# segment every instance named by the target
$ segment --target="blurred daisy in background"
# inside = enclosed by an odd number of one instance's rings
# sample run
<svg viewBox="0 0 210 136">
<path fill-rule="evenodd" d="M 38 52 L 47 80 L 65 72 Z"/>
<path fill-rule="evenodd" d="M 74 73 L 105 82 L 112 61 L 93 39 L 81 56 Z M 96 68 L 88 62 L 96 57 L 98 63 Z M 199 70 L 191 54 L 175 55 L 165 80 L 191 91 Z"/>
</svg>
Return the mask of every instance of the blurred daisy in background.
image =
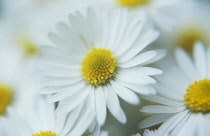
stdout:
<svg viewBox="0 0 210 136">
<path fill-rule="evenodd" d="M 40 56 L 39 46 L 48 43 L 47 33 L 54 28 L 55 23 L 61 20 L 65 20 L 69 13 L 73 13 L 77 10 L 83 10 L 89 5 L 82 1 L 86 0 L 80 0 L 80 2 L 76 1 L 68 0 L 17 0 L 19 1 L 13 0 L 1 0 L 2 8 L 2 12 L 0 20 L 0 45 L 2 42 L 6 42 L 14 46 L 17 46 L 23 53 L 25 58 L 35 58 Z"/>
<path fill-rule="evenodd" d="M 165 0 L 99 0 L 101 1 L 95 0 L 89 0 L 90 5 L 102 7 L 122 8 L 126 8 L 128 9 L 130 14 L 136 17 L 136 16 L 140 16 L 146 19 L 146 20 L 150 20 L 146 23 L 149 23 L 158 26 L 156 27 L 160 27 L 163 29 L 167 29 L 168 26 L 166 25 L 169 25 L 167 21 L 170 20 L 172 13 L 171 15 L 170 9 L 174 7 L 176 5 L 181 3 L 184 4 L 185 2 L 186 1 L 174 0 L 169 0 L 171 1 Z"/>
<path fill-rule="evenodd" d="M 144 25 L 141 19 L 136 18 L 132 20 L 128 20 L 127 10 L 115 10 L 111 11 L 105 10 L 95 10 L 89 9 L 85 18 L 79 11 L 75 16 L 71 15 L 69 17 L 70 26 L 64 23 L 57 24 L 59 34 L 50 33 L 49 38 L 55 43 L 55 47 L 46 46 L 42 46 L 41 50 L 44 56 L 40 60 L 39 66 L 40 72 L 43 78 L 41 84 L 44 86 L 40 93 L 45 94 L 51 94 L 49 100 L 49 101 L 54 102 L 60 101 L 55 113 L 68 113 L 72 111 L 83 103 L 88 103 L 88 109 L 96 110 L 97 118 L 97 123 L 101 126 L 105 123 L 107 111 L 105 106 L 107 106 L 112 115 L 121 123 L 126 123 L 126 117 L 120 105 L 118 96 L 130 104 L 137 105 L 140 103 L 139 98 L 134 92 L 145 95 L 157 93 L 149 84 L 155 84 L 156 82 L 151 76 L 160 74 L 163 72 L 157 69 L 145 66 L 159 59 L 163 54 L 163 52 L 153 50 L 144 52 L 142 50 L 151 43 L 158 37 L 159 33 L 152 28 L 144 29 Z"/>
<path fill-rule="evenodd" d="M 182 135 L 192 136 L 196 135 L 203 136 L 209 136 L 210 134 L 209 130 L 210 126 L 208 125 L 210 117 L 210 91 L 209 93 L 210 88 L 209 69 L 210 49 L 208 46 L 207 50 L 201 43 L 197 43 L 194 49 L 194 62 L 192 62 L 189 56 L 181 49 L 177 49 L 175 53 L 176 63 L 177 61 L 178 66 L 174 65 L 171 65 L 170 68 L 165 68 L 165 75 L 159 77 L 160 84 L 156 85 L 157 90 L 159 95 L 155 96 L 145 96 L 141 98 L 158 103 L 157 105 L 145 106 L 141 109 L 142 112 L 149 113 L 153 115 L 141 122 L 140 127 L 145 128 L 164 122 L 160 127 L 163 131 L 167 131 L 173 136 L 184 136 Z"/>
<path fill-rule="evenodd" d="M 32 78 L 32 68 L 27 65 L 27 64 L 22 62 L 22 53 L 18 51 L 18 49 L 12 47 L 6 44 L 4 44 L 0 46 L 0 131 L 0 135 L 6 136 L 5 132 L 3 131 L 6 129 L 3 129 L 4 123 L 2 123 L 2 118 L 7 118 L 8 116 L 8 108 L 15 108 L 20 109 L 18 108 L 23 108 L 23 105 L 28 98 L 34 94 L 31 92 L 37 92 L 35 91 L 39 88 L 34 84 L 33 84 L 31 80 Z"/>
<path fill-rule="evenodd" d="M 51 104 L 47 103 L 45 98 L 41 96 L 35 95 L 32 98 L 34 101 L 27 102 L 27 105 L 24 106 L 24 108 L 17 110 L 13 109 L 9 109 L 8 116 L 7 118 L 2 119 L 3 123 L 4 123 L 4 127 L 8 134 L 8 136 L 15 136 L 13 135 L 20 136 L 67 136 L 65 135 L 72 136 L 81 136 L 86 130 L 89 125 L 89 124 L 94 118 L 94 113 L 88 112 L 90 113 L 85 114 L 86 118 L 84 117 L 78 120 L 77 119 L 78 124 L 83 124 L 78 127 L 77 125 L 71 126 L 73 127 L 62 125 L 66 122 L 63 122 L 59 119 L 65 117 L 65 115 L 59 116 L 56 118 L 54 115 L 54 111 L 55 107 L 54 104 Z M 62 134 L 61 135 L 62 131 L 66 131 L 67 128 L 68 129 L 67 134 Z M 61 126 L 65 126 L 59 132 L 58 128 Z"/>
<path fill-rule="evenodd" d="M 186 5 L 181 3 L 177 5 L 176 4 L 172 10 L 171 8 L 171 12 L 173 12 L 174 17 L 171 17 L 170 29 L 161 31 L 162 33 L 161 32 L 162 35 L 160 39 L 160 43 L 161 47 L 165 46 L 165 47 L 170 49 L 171 50 L 177 47 L 177 46 L 182 48 L 188 52 L 191 53 L 194 45 L 196 42 L 200 41 L 205 45 L 209 45 L 210 43 L 210 38 L 209 40 L 210 34 L 210 20 L 208 16 L 210 11 L 209 7 L 209 3 L 206 2 L 188 1 L 188 5 L 187 3 Z"/>
<path fill-rule="evenodd" d="M 26 84 L 31 82 L 29 81 L 28 80 L 30 75 L 31 70 L 25 65 L 21 62 L 22 54 L 17 50 L 14 48 L 7 46 L 0 46 L 0 93 L 0 116 L 5 116 L 7 109 L 10 106 L 18 106 L 20 102 L 29 92 L 35 88 L 32 88 L 29 90 L 28 91 L 26 86 L 25 89 L 22 85 L 26 83 Z"/>
</svg>

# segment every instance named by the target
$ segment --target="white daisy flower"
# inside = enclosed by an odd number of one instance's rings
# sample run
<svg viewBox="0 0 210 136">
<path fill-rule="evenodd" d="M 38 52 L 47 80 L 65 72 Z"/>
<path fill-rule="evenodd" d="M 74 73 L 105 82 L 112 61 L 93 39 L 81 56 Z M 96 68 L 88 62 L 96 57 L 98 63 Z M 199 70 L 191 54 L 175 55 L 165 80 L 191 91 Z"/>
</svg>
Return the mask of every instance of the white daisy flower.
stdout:
<svg viewBox="0 0 210 136">
<path fill-rule="evenodd" d="M 178 0 L 169 0 L 171 1 L 165 0 L 99 0 L 101 1 L 95 0 L 90 0 L 87 2 L 91 3 L 88 5 L 103 7 L 123 8 L 127 8 L 128 9 L 130 14 L 136 17 L 137 16 L 141 16 L 145 18 L 151 20 L 147 22 L 149 23 L 153 23 L 159 27 L 164 28 L 165 28 L 168 22 L 166 21 L 171 18 L 171 14 L 169 12 L 168 14 L 170 8 L 173 8 L 174 5 L 181 3 L 185 3 L 185 2 Z"/>
<path fill-rule="evenodd" d="M 87 12 L 87 18 L 78 12 L 76 16 L 70 15 L 69 18 L 70 25 L 63 23 L 57 24 L 59 34 L 49 34 L 50 39 L 55 43 L 55 47 L 42 46 L 41 50 L 44 56 L 40 61 L 39 65 L 41 74 L 43 78 L 42 84 L 43 88 L 40 92 L 43 94 L 52 94 L 49 100 L 52 102 L 60 101 L 58 108 L 56 109 L 56 113 L 68 113 L 72 111 L 82 103 L 88 103 L 89 109 L 95 110 L 97 114 L 97 120 L 100 126 L 104 124 L 106 119 L 107 107 L 116 119 L 122 123 L 126 123 L 126 117 L 120 105 L 118 96 L 127 102 L 134 105 L 138 105 L 140 101 L 138 97 L 134 92 L 147 95 L 156 93 L 154 89 L 149 85 L 157 82 L 150 76 L 163 73 L 161 71 L 155 68 L 147 67 L 144 65 L 154 62 L 162 55 L 155 51 L 150 51 L 144 52 L 142 51 L 148 44 L 152 42 L 158 37 L 159 33 L 151 28 L 143 29 L 142 21 L 136 18 L 133 20 L 128 20 L 127 12 L 126 10 L 106 11 L 93 10 L 89 9 Z"/>
<path fill-rule="evenodd" d="M 20 99 L 25 98 L 23 97 L 29 93 L 26 93 L 31 91 L 29 90 L 24 90 L 27 89 L 22 87 L 23 82 L 28 83 L 26 79 L 27 79 L 28 73 L 28 71 L 25 65 L 19 66 L 22 64 L 21 61 L 21 53 L 19 52 L 15 49 L 11 47 L 7 46 L 0 46 L 0 119 L 2 116 L 6 116 L 6 112 L 8 108 L 8 107 L 12 106 L 13 107 L 18 107 L 20 103 L 22 100 Z M 22 73 L 25 72 L 24 74 Z"/>
<path fill-rule="evenodd" d="M 10 44 L 19 48 L 25 56 L 25 58 L 30 58 L 40 56 L 40 53 L 38 47 L 49 41 L 47 37 L 47 33 L 54 28 L 54 24 L 60 20 L 64 20 L 68 14 L 73 12 L 79 9 L 83 9 L 89 5 L 85 4 L 86 3 L 81 4 L 82 0 L 78 4 L 78 1 L 64 0 L 17 0 L 19 1 L 13 0 L 3 0 L 2 3 L 3 8 L 2 9 L 3 13 L 2 14 L 2 18 L 0 21 L 0 29 L 2 30 L 0 33 L 0 44 L 2 44 L 2 41 L 6 42 Z"/>
<path fill-rule="evenodd" d="M 151 131 L 147 129 L 145 129 L 143 133 L 143 136 L 168 136 L 168 135 L 163 133 L 162 131 L 158 130 L 152 131 L 151 129 Z M 139 133 L 137 134 L 131 136 L 141 136 Z"/>
<path fill-rule="evenodd" d="M 55 107 L 54 104 L 49 104 L 43 97 L 34 95 L 35 96 L 31 97 L 34 101 L 28 101 L 27 105 L 24 106 L 24 108 L 17 110 L 13 109 L 9 109 L 8 116 L 7 118 L 2 119 L 4 125 L 4 129 L 8 132 L 8 136 L 15 136 L 13 135 L 20 136 L 67 136 L 65 135 L 72 136 L 80 136 L 84 133 L 91 122 L 91 120 L 93 120 L 95 115 L 91 112 L 85 113 L 85 116 L 78 120 L 74 118 L 71 118 L 71 123 L 75 126 L 70 126 L 72 124 L 69 124 L 69 120 L 63 120 L 66 116 L 65 114 L 61 114 L 56 118 L 54 115 L 54 111 Z M 73 123 L 76 122 L 81 125 L 78 126 Z M 71 114 L 67 115 L 71 117 Z M 67 130 L 67 133 L 63 132 Z"/>
<path fill-rule="evenodd" d="M 184 136 L 182 135 L 192 136 L 196 135 L 203 136 L 210 136 L 210 127 L 208 124 L 210 120 L 210 95 L 209 91 L 210 87 L 209 70 L 210 49 L 209 46 L 207 51 L 201 43 L 197 43 L 194 49 L 194 62 L 192 62 L 189 56 L 181 49 L 176 49 L 175 56 L 178 66 L 172 66 L 168 70 L 165 70 L 166 75 L 160 78 L 161 83 L 155 87 L 157 88 L 159 95 L 157 96 L 144 96 L 145 99 L 159 103 L 160 105 L 145 106 L 140 110 L 143 112 L 154 114 L 148 118 L 141 122 L 140 127 L 145 128 L 157 124 L 164 122 L 160 128 L 164 131 L 168 131 L 173 136 Z"/>
<path fill-rule="evenodd" d="M 171 22 L 170 30 L 162 33 L 164 36 L 162 40 L 165 43 L 160 43 L 163 45 L 167 45 L 171 48 L 173 49 L 178 46 L 181 47 L 189 52 L 192 52 L 193 48 L 193 46 L 196 42 L 201 41 L 203 44 L 208 45 L 210 44 L 210 39 L 209 41 L 210 33 L 210 19 L 208 18 L 210 10 L 209 7 L 210 5 L 208 4 L 205 5 L 201 4 L 202 2 L 191 1 L 188 5 L 184 5 L 181 3 L 175 6 L 176 7 L 171 10 L 171 13 L 172 11 L 174 16 L 171 20 L 172 24 Z"/>
</svg>

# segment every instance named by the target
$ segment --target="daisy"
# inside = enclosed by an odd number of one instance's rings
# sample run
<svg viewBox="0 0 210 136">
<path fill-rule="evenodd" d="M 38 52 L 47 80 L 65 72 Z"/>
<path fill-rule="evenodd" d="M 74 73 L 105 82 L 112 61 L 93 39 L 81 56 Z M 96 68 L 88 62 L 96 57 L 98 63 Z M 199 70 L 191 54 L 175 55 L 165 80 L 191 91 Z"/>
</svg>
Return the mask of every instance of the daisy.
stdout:
<svg viewBox="0 0 210 136">
<path fill-rule="evenodd" d="M 22 54 L 15 49 L 15 48 L 8 46 L 4 45 L 6 46 L 0 46 L 0 120 L 2 116 L 6 116 L 8 107 L 12 106 L 13 107 L 18 107 L 22 100 L 29 92 L 33 90 L 33 88 L 29 89 L 31 90 L 26 90 L 29 88 L 25 87 L 24 89 L 23 84 L 24 83 L 29 84 L 29 80 L 28 82 L 27 80 L 29 73 L 27 72 L 31 71 L 25 66 L 27 65 L 19 65 L 24 63 L 21 63 Z M 23 73 L 24 71 L 24 75 Z"/>
<path fill-rule="evenodd" d="M 171 15 L 170 13 L 168 14 L 170 8 L 173 8 L 173 6 L 178 4 L 180 3 L 184 4 L 187 3 L 179 0 L 169 0 L 171 1 L 165 0 L 99 0 L 101 1 L 95 0 L 90 0 L 87 2 L 91 3 L 88 5 L 97 6 L 98 6 L 102 8 L 106 7 L 119 8 L 126 8 L 129 10 L 129 14 L 130 14 L 136 17 L 136 16 L 140 16 L 145 18 L 149 20 L 148 23 L 153 24 L 153 23 L 159 27 L 164 28 L 162 29 L 166 28 L 167 22 L 169 18 L 170 21 Z"/>
<path fill-rule="evenodd" d="M 168 131 L 171 135 L 180 136 L 186 135 L 189 136 L 199 135 L 200 136 L 206 136 L 210 135 L 210 127 L 208 124 L 210 120 L 210 116 L 209 112 L 210 108 L 210 97 L 209 91 L 210 87 L 209 70 L 210 48 L 206 49 L 201 43 L 197 43 L 194 49 L 194 62 L 192 62 L 189 56 L 181 49 L 176 49 L 175 55 L 177 66 L 172 65 L 170 68 L 166 69 L 165 76 L 159 79 L 162 82 L 156 86 L 159 95 L 155 96 L 144 96 L 145 99 L 155 102 L 159 103 L 158 105 L 144 106 L 140 111 L 152 114 L 152 116 L 148 118 L 141 122 L 140 127 L 145 128 L 164 122 L 160 128 L 164 131 Z"/>
<path fill-rule="evenodd" d="M 67 136 L 65 135 L 72 136 L 81 136 L 84 132 L 89 124 L 94 118 L 94 114 L 90 112 L 83 113 L 85 114 L 81 119 L 77 120 L 72 118 L 72 119 L 70 124 L 68 119 L 63 122 L 63 118 L 65 118 L 66 114 L 61 114 L 55 118 L 54 114 L 54 110 L 55 108 L 54 104 L 49 104 L 44 97 L 35 95 L 32 96 L 34 97 L 30 97 L 35 101 L 28 101 L 24 108 L 18 110 L 14 109 L 9 109 L 8 113 L 8 117 L 3 119 L 2 120 L 4 124 L 4 128 L 7 132 L 9 136 L 15 136 L 13 135 L 20 136 Z M 79 128 L 75 125 L 71 127 L 71 123 L 73 124 L 76 122 L 83 125 L 79 125 Z M 67 133 L 65 133 L 66 129 L 68 129 Z"/>
<path fill-rule="evenodd" d="M 196 42 L 200 41 L 205 45 L 209 45 L 210 43 L 209 36 L 210 38 L 210 19 L 208 18 L 210 10 L 209 9 L 209 4 L 204 5 L 204 4 L 205 3 L 193 1 L 195 2 L 191 2 L 187 5 L 184 5 L 181 3 L 175 6 L 171 11 L 175 17 L 172 18 L 171 21 L 172 22 L 169 31 L 163 31 L 164 38 L 162 41 L 168 43 L 161 43 L 159 44 L 166 45 L 170 45 L 170 48 L 174 49 L 175 46 L 175 48 L 178 46 L 184 49 L 189 52 L 192 52 L 193 47 Z"/>
<path fill-rule="evenodd" d="M 89 109 L 96 111 L 97 117 L 97 121 L 100 126 L 104 124 L 106 119 L 107 107 L 113 116 L 122 123 L 126 123 L 126 117 L 120 105 L 118 96 L 127 102 L 134 105 L 138 105 L 140 101 L 136 93 L 148 95 L 149 94 L 155 94 L 155 90 L 149 85 L 157 82 L 150 76 L 163 73 L 158 69 L 145 66 L 145 65 L 153 62 L 160 58 L 163 54 L 158 51 L 142 51 L 148 44 L 152 42 L 158 37 L 159 33 L 151 28 L 147 28 L 143 29 L 142 21 L 136 18 L 128 20 L 127 10 L 103 11 L 89 9 L 87 12 L 87 16 L 85 17 L 79 12 L 74 16 L 70 14 L 69 19 L 70 25 L 63 23 L 58 24 L 57 26 L 59 34 L 50 33 L 49 38 L 55 43 L 55 47 L 43 46 L 41 48 L 42 54 L 44 55 L 39 64 L 40 72 L 43 78 L 41 84 L 44 88 L 39 91 L 43 94 L 51 94 L 49 101 L 54 102 L 60 102 L 56 111 L 56 113 L 69 113 L 82 103 L 88 103 Z"/>
<path fill-rule="evenodd" d="M 48 43 L 48 37 L 46 36 L 48 32 L 54 28 L 54 24 L 60 20 L 64 20 L 69 13 L 74 13 L 75 10 L 81 10 L 88 6 L 83 0 L 78 1 L 66 0 L 23 0 L 16 1 L 10 0 L 2 0 L 2 18 L 0 21 L 0 29 L 2 30 L 0 33 L 0 42 L 5 41 L 14 46 L 18 46 L 24 55 L 24 58 L 32 58 L 40 56 L 40 52 L 38 48 L 40 44 L 41 45 Z"/>
</svg>

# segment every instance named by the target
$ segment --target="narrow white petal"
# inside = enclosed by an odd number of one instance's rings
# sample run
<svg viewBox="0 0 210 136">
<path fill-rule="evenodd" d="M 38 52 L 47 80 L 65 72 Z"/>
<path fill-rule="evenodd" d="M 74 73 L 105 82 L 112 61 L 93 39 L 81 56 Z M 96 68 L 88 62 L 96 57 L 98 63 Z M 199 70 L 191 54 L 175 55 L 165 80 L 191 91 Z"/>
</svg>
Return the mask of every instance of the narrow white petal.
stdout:
<svg viewBox="0 0 210 136">
<path fill-rule="evenodd" d="M 199 72 L 201 78 L 205 78 L 207 74 L 207 68 L 206 61 L 207 63 L 207 58 L 204 46 L 200 43 L 197 43 L 194 49 L 194 55 L 195 61 L 195 65 Z"/>
<path fill-rule="evenodd" d="M 73 125 L 75 122 L 77 120 L 82 108 L 83 108 L 83 103 L 81 104 L 70 113 L 69 114 L 66 120 L 66 122 L 62 132 L 61 131 L 60 135 L 65 135 L 69 132 L 72 127 L 73 129 Z"/>
<path fill-rule="evenodd" d="M 156 105 L 152 105 L 150 106 L 145 106 L 139 110 L 142 112 L 151 113 L 176 113 L 184 110 L 185 109 L 187 108 L 184 106 L 176 107 L 164 106 Z"/>
<path fill-rule="evenodd" d="M 98 87 L 95 91 L 95 99 L 96 103 L 97 119 L 100 126 L 101 126 L 105 123 L 106 119 L 106 113 L 107 115 L 106 107 L 106 103 L 104 93 L 101 87 Z"/>
<path fill-rule="evenodd" d="M 127 32 L 124 33 L 124 37 L 125 36 L 123 41 L 121 43 L 120 48 L 117 49 L 115 54 L 116 54 L 117 57 L 122 55 L 132 47 L 132 45 L 138 37 L 141 31 L 143 24 L 142 20 L 138 19 L 140 18 L 135 18 L 137 19 L 133 21 L 127 29 Z"/>
<path fill-rule="evenodd" d="M 86 83 L 78 83 L 78 84 L 71 86 L 68 87 L 55 94 L 51 95 L 49 99 L 50 102 L 57 102 L 73 95 L 77 93 L 77 94 L 83 91 L 85 84 Z"/>
<path fill-rule="evenodd" d="M 60 112 L 69 112 L 71 111 L 81 103 L 82 103 L 82 102 L 88 95 L 92 89 L 90 86 L 86 86 L 86 89 L 82 90 L 84 91 L 79 94 L 74 95 L 61 101 L 59 104 L 58 108 L 56 109 L 55 114 L 58 114 Z"/>
<path fill-rule="evenodd" d="M 136 40 L 135 46 L 131 49 L 130 50 L 130 51 L 125 54 L 124 54 L 120 57 L 119 57 L 118 61 L 121 62 L 126 62 L 130 60 L 135 56 L 149 44 L 155 40 L 159 36 L 159 32 L 158 32 L 154 30 L 151 29 L 149 30 L 142 35 L 141 40 L 140 38 L 137 42 Z"/>
<path fill-rule="evenodd" d="M 175 53 L 176 58 L 178 65 L 181 69 L 183 72 L 183 74 L 186 74 L 187 78 L 191 81 L 193 80 L 191 79 L 196 79 L 197 77 L 197 75 L 194 75 L 197 73 L 193 64 L 190 58 L 187 54 L 187 53 L 180 49 L 177 49 Z"/>
<path fill-rule="evenodd" d="M 116 77 L 117 79 L 127 83 L 136 84 L 143 85 L 152 84 L 156 83 L 156 80 L 151 77 L 142 75 L 143 76 L 132 74 L 132 75 L 128 73 L 126 73 L 126 72 L 122 70 L 123 71 L 119 71 L 118 75 Z"/>
<path fill-rule="evenodd" d="M 171 127 L 171 129 L 173 129 L 171 126 L 173 126 L 171 125 L 175 126 L 190 112 L 187 110 L 180 112 L 176 114 L 169 119 L 167 121 L 163 123 L 159 129 L 163 130 L 161 131 L 166 131 Z"/>
<path fill-rule="evenodd" d="M 174 107 L 179 106 L 183 106 L 184 104 L 184 103 L 171 100 L 160 96 L 155 95 L 153 96 L 144 96 L 140 97 L 143 98 L 143 99 L 155 102 L 165 105 L 172 106 L 176 106 Z"/>
<path fill-rule="evenodd" d="M 120 105 L 120 103 L 117 95 L 114 90 L 113 90 L 111 86 L 109 86 L 105 87 L 107 86 L 103 87 L 104 93 L 105 93 L 107 106 L 113 116 L 120 122 L 124 124 L 128 121 L 127 120 L 125 114 Z"/>
<path fill-rule="evenodd" d="M 130 90 L 126 88 L 118 83 L 114 81 L 112 81 L 111 83 L 111 87 L 112 86 L 114 91 L 124 100 L 129 103 L 134 105 L 138 105 L 140 102 L 140 101 L 137 95 Z"/>
<path fill-rule="evenodd" d="M 139 65 L 150 60 L 151 59 L 155 56 L 156 56 L 157 53 L 154 51 L 149 51 L 144 53 L 143 53 L 139 55 L 138 55 L 130 60 L 126 62 L 119 61 L 120 65 L 119 63 L 119 67 L 123 68 L 127 68 Z"/>
<path fill-rule="evenodd" d="M 144 85 L 137 84 L 127 83 L 120 80 L 116 79 L 117 82 L 128 88 L 137 93 L 144 95 L 152 95 L 156 94 L 156 91 L 152 86 Z"/>
<path fill-rule="evenodd" d="M 174 115 L 172 114 L 155 114 L 157 115 L 153 115 L 143 120 L 139 125 L 139 126 L 141 129 L 146 128 L 159 124 L 163 122 L 172 116 Z"/>
</svg>

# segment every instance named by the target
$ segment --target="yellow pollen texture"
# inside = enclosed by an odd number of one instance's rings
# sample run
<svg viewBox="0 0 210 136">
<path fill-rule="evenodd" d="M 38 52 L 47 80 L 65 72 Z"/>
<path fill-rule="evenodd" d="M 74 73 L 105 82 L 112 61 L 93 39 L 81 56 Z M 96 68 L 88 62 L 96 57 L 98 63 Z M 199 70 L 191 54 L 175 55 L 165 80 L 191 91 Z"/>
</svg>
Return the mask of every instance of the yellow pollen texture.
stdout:
<svg viewBox="0 0 210 136">
<path fill-rule="evenodd" d="M 40 132 L 36 134 L 32 134 L 32 136 L 58 136 L 58 135 L 50 131 L 40 131 Z"/>
<path fill-rule="evenodd" d="M 6 111 L 7 107 L 12 103 L 13 99 L 13 93 L 11 89 L 12 88 L 8 88 L 10 87 L 4 85 L 0 85 L 0 115 L 3 115 Z"/>
<path fill-rule="evenodd" d="M 189 84 L 187 91 L 186 89 L 186 93 L 184 97 L 184 102 L 187 107 L 192 111 L 199 112 L 205 112 L 210 111 L 210 80 L 208 79 L 204 79 L 202 80 L 193 82 L 195 83 L 190 85 Z"/>
<path fill-rule="evenodd" d="M 83 61 L 81 70 L 84 78 L 86 81 L 86 82 L 96 86 L 106 83 L 109 79 L 113 78 L 115 74 L 117 65 L 116 60 L 112 53 L 109 49 L 97 48 L 95 48 L 87 54 Z"/>
<path fill-rule="evenodd" d="M 133 7 L 145 4 L 149 2 L 151 0 L 118 0 L 118 2 L 121 6 L 126 7 Z"/>
</svg>

